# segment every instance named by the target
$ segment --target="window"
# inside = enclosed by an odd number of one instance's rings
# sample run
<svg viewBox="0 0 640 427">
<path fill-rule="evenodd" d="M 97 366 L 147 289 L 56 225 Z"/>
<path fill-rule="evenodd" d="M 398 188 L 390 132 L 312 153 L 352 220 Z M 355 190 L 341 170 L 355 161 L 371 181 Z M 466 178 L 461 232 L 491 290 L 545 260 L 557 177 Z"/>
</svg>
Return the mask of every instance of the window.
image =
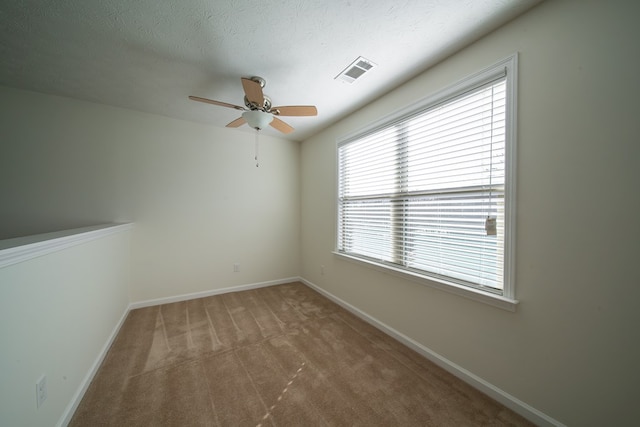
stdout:
<svg viewBox="0 0 640 427">
<path fill-rule="evenodd" d="M 512 57 L 453 86 L 413 107 L 398 113 L 338 143 L 338 210 L 337 253 L 417 277 L 496 298 L 513 301 L 512 275 L 513 205 L 515 142 L 515 80 L 516 56 Z"/>
</svg>

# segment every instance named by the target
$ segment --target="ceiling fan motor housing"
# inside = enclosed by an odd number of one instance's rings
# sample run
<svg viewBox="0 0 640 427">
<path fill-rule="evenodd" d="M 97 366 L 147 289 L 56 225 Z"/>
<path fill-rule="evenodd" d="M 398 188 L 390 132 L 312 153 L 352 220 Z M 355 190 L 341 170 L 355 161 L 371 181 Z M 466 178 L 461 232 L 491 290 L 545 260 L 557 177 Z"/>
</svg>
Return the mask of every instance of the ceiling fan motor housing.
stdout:
<svg viewBox="0 0 640 427">
<path fill-rule="evenodd" d="M 263 99 L 264 97 L 263 105 L 260 106 L 250 102 L 247 97 L 245 94 L 244 98 L 244 102 L 245 106 L 251 110 L 255 110 L 257 109 L 269 112 L 272 106 L 272 103 L 270 98 L 266 95 L 264 95 Z"/>
</svg>

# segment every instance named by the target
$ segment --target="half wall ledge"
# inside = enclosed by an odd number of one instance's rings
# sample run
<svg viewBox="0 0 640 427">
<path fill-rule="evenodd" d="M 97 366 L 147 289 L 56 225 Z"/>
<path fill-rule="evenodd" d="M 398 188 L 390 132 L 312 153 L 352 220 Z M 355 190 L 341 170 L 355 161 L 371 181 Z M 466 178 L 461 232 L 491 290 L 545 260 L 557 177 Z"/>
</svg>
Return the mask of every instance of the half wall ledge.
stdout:
<svg viewBox="0 0 640 427">
<path fill-rule="evenodd" d="M 133 228 L 133 223 L 110 223 L 104 224 L 40 234 L 3 240 L 0 241 L 0 268 L 26 261 L 30 259 L 38 257 L 113 234 L 129 230 Z"/>
</svg>

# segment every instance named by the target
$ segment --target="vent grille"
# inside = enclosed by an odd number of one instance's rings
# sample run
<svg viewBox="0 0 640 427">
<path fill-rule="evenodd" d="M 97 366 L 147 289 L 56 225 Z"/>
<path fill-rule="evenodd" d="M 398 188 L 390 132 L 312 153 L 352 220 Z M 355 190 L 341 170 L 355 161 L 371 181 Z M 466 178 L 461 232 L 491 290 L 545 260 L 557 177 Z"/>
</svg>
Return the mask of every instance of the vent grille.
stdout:
<svg viewBox="0 0 640 427">
<path fill-rule="evenodd" d="M 371 70 L 375 67 L 374 63 L 362 57 L 359 57 L 348 66 L 339 74 L 334 78 L 337 80 L 341 80 L 350 83 L 352 83 L 363 76 L 366 73 Z"/>
</svg>

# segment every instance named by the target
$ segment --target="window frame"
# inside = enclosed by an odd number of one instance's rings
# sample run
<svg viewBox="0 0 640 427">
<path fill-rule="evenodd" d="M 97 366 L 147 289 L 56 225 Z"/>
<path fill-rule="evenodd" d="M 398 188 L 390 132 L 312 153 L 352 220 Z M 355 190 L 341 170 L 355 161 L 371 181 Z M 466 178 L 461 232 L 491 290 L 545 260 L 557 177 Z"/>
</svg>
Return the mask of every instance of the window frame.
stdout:
<svg viewBox="0 0 640 427">
<path fill-rule="evenodd" d="M 510 311 L 515 311 L 518 302 L 515 298 L 515 236 L 516 200 L 517 118 L 517 102 L 518 54 L 514 53 L 490 66 L 393 113 L 379 119 L 355 132 L 343 136 L 337 139 L 335 152 L 336 178 L 336 221 L 334 233 L 334 254 L 344 260 L 366 266 L 388 274 L 394 275 Z M 445 102 L 494 79 L 506 71 L 505 162 L 505 204 L 503 285 L 502 294 L 497 294 L 432 276 L 424 275 L 418 272 L 375 261 L 368 258 L 338 251 L 339 205 L 338 201 L 340 180 L 338 147 L 355 139 L 379 130 L 415 113 Z"/>
</svg>

